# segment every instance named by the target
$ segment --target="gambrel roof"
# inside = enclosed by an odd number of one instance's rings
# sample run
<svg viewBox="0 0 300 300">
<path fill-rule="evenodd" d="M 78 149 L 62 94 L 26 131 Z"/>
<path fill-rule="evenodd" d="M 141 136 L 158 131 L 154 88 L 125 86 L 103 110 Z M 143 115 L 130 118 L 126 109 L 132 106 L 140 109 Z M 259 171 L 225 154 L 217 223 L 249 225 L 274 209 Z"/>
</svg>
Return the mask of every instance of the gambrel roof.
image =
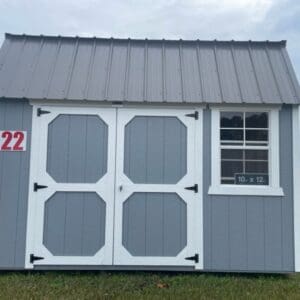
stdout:
<svg viewBox="0 0 300 300">
<path fill-rule="evenodd" d="M 219 41 L 147 40 L 117 39 L 18 35 L 6 34 L 0 53 L 0 97 L 57 100 L 80 100 L 173 103 L 266 103 L 270 104 L 291 103 L 300 103 L 300 92 L 299 85 L 287 53 L 285 41 Z"/>
</svg>

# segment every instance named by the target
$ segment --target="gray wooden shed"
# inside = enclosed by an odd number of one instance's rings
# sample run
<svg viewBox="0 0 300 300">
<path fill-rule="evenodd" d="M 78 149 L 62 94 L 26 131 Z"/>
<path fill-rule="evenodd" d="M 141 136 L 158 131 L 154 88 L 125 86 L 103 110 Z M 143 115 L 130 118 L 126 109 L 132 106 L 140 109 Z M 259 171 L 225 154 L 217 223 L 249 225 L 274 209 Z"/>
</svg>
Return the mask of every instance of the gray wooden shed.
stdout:
<svg viewBox="0 0 300 300">
<path fill-rule="evenodd" d="M 142 40 L 39 36 L 6 34 L 0 53 L 0 269 L 57 269 L 174 270 L 260 272 L 294 272 L 300 270 L 300 88 L 286 50 L 286 41 L 202 41 Z"/>
</svg>

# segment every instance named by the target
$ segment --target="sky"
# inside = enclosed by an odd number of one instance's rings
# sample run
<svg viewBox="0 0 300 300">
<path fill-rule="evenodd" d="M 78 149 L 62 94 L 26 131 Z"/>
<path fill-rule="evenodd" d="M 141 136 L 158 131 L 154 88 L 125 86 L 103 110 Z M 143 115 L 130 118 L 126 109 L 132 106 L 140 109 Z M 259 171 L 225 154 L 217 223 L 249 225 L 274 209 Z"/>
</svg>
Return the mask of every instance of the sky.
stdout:
<svg viewBox="0 0 300 300">
<path fill-rule="evenodd" d="M 133 38 L 198 39 L 211 40 L 215 39 L 226 40 L 287 40 L 287 48 L 299 80 L 300 78 L 300 0 L 294 0 L 105 0 L 0 0 L 0 43 L 2 43 L 5 33 L 57 35 L 110 37 L 121 38 Z"/>
</svg>

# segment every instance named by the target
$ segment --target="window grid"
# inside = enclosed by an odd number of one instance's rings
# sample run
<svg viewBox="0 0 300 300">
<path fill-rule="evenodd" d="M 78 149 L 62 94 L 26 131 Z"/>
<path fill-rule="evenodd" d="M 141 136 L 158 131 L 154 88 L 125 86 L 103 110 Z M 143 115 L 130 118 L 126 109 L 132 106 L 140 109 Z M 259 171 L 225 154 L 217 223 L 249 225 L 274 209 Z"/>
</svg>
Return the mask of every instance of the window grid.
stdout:
<svg viewBox="0 0 300 300">
<path fill-rule="evenodd" d="M 221 183 L 224 184 L 223 181 L 235 180 L 235 177 L 230 177 L 222 176 L 222 161 L 231 161 L 242 162 L 243 166 L 243 172 L 241 173 L 246 173 L 246 162 L 264 162 L 268 163 L 268 173 L 261 173 L 269 175 L 270 173 L 270 167 L 269 158 L 270 148 L 269 144 L 270 134 L 270 117 L 268 112 L 263 112 L 268 115 L 268 119 L 267 128 L 257 127 L 246 127 L 246 112 L 242 112 L 243 116 L 243 127 L 221 127 L 221 115 L 220 113 L 219 127 L 220 145 L 219 143 L 220 149 L 221 154 L 223 149 L 231 150 L 242 150 L 242 158 L 238 159 L 222 159 L 222 154 L 220 157 L 220 175 Z M 267 141 L 256 141 L 246 140 L 246 130 L 258 130 L 256 131 L 262 130 L 268 132 Z M 221 130 L 243 130 L 243 140 L 221 140 Z M 246 159 L 246 150 L 263 150 L 267 151 L 267 160 L 259 159 Z M 235 143 L 237 145 L 231 145 Z M 252 145 L 256 143 L 258 145 Z"/>
</svg>

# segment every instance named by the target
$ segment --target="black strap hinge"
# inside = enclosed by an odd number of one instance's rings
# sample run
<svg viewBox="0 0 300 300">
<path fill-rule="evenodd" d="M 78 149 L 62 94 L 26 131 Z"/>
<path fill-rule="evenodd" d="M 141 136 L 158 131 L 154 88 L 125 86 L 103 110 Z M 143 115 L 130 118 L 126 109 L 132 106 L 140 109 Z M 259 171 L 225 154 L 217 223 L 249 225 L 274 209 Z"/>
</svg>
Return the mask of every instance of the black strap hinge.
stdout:
<svg viewBox="0 0 300 300">
<path fill-rule="evenodd" d="M 49 187 L 45 185 L 39 185 L 39 184 L 35 182 L 34 185 L 34 190 L 35 192 L 39 190 L 39 189 L 43 189 Z"/>
<path fill-rule="evenodd" d="M 49 111 L 43 110 L 40 108 L 38 108 L 37 111 L 37 116 L 41 116 L 43 114 L 48 114 L 51 112 Z"/>
<path fill-rule="evenodd" d="M 33 261 L 42 260 L 45 258 L 43 257 L 35 256 L 34 254 L 30 254 L 30 263 L 32 264 L 35 262 Z"/>
<path fill-rule="evenodd" d="M 199 254 L 196 253 L 194 256 L 184 258 L 187 260 L 195 261 L 195 263 L 198 263 L 199 261 Z"/>
<path fill-rule="evenodd" d="M 189 187 L 185 187 L 186 190 L 191 190 L 195 192 L 196 193 L 198 193 L 198 184 L 194 184 L 194 186 Z"/>
<path fill-rule="evenodd" d="M 199 114 L 198 111 L 194 111 L 196 112 L 190 114 L 186 114 L 187 117 L 192 117 L 196 120 L 200 119 L 199 118 Z"/>
</svg>

